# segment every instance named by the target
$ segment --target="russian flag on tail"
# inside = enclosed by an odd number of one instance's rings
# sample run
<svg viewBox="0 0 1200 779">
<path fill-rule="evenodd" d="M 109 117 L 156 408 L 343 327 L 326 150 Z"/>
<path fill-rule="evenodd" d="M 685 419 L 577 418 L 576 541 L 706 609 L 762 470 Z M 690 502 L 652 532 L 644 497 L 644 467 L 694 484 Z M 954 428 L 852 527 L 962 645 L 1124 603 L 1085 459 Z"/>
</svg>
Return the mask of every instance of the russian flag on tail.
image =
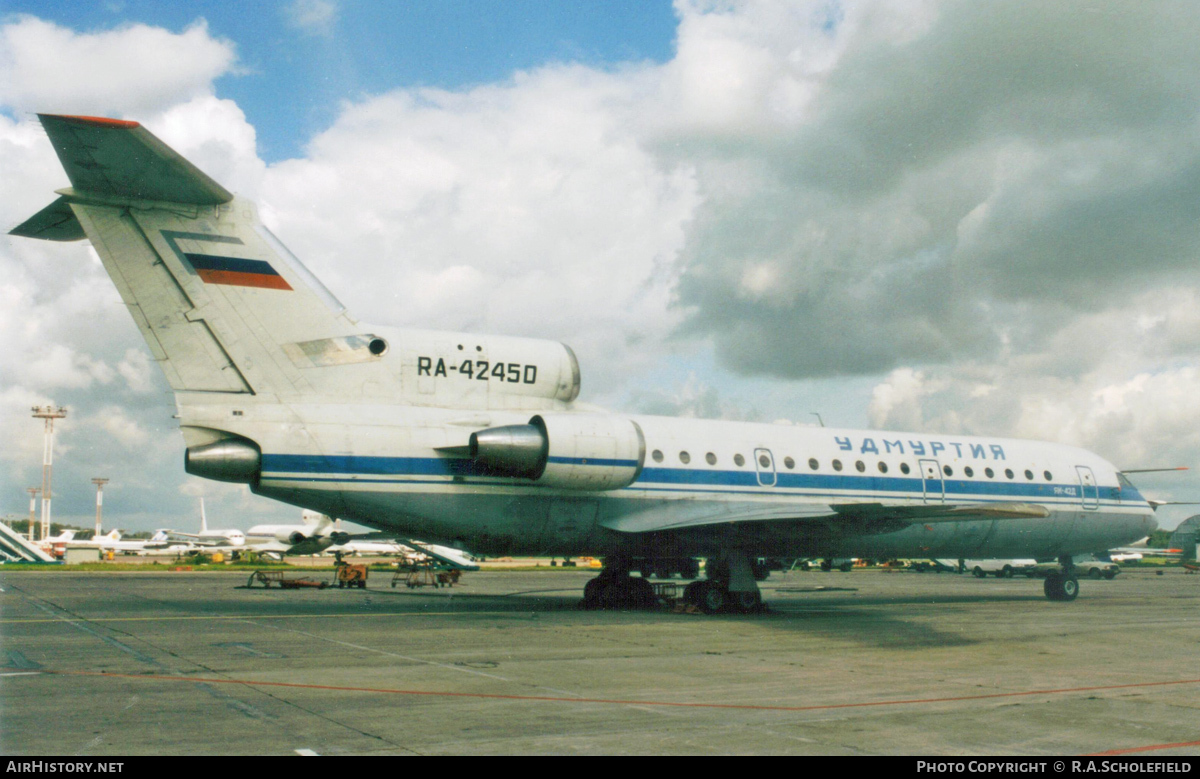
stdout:
<svg viewBox="0 0 1200 779">
<path fill-rule="evenodd" d="M 291 286 L 268 262 L 241 258 L 190 253 L 183 254 L 191 264 L 202 281 L 206 283 L 283 290 L 292 290 Z"/>
</svg>

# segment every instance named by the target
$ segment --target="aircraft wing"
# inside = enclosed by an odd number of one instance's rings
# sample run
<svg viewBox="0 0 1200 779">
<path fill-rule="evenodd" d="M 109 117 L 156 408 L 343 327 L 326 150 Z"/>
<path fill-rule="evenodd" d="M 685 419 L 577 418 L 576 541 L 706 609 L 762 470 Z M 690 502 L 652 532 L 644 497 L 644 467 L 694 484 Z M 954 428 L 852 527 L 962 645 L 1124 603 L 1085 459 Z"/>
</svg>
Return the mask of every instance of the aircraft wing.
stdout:
<svg viewBox="0 0 1200 779">
<path fill-rule="evenodd" d="M 888 505 L 880 503 L 822 504 L 770 504 L 747 502 L 732 502 L 715 509 L 711 504 L 696 504 L 677 502 L 624 516 L 602 521 L 600 525 L 615 531 L 627 533 L 674 531 L 725 524 L 752 522 L 795 523 L 819 522 L 831 525 L 897 527 L 911 524 L 974 520 L 1046 518 L 1050 511 L 1037 504 L 1013 503 L 910 505 Z"/>
</svg>

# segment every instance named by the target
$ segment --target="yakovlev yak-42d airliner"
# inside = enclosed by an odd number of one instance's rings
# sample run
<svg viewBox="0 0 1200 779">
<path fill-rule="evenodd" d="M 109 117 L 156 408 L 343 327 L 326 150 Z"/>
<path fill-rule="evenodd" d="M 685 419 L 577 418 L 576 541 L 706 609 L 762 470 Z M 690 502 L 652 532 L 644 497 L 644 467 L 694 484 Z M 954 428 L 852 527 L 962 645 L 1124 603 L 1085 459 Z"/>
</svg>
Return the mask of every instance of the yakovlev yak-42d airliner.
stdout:
<svg viewBox="0 0 1200 779">
<path fill-rule="evenodd" d="M 252 203 L 236 197 L 135 122 L 82 116 L 39 115 L 72 185 L 12 234 L 58 241 L 90 239 L 175 394 L 188 474 L 248 485 L 254 493 L 373 527 L 492 554 L 592 555 L 606 559 L 606 568 L 585 587 L 585 605 L 602 606 L 650 601 L 654 589 L 641 573 L 688 568 L 695 557 L 708 558 L 707 577 L 688 585 L 684 597 L 707 611 L 756 609 L 762 602 L 752 566 L 758 557 L 1059 558 L 1064 570 L 1045 579 L 1046 596 L 1069 601 L 1079 593 L 1069 556 L 1129 544 L 1154 530 L 1153 507 L 1118 469 L 1093 453 L 1069 446 L 1012 439 L 754 424 L 612 413 L 579 403 L 581 370 L 569 346 L 546 340 L 384 327 L 361 323 L 263 226 Z"/>
</svg>

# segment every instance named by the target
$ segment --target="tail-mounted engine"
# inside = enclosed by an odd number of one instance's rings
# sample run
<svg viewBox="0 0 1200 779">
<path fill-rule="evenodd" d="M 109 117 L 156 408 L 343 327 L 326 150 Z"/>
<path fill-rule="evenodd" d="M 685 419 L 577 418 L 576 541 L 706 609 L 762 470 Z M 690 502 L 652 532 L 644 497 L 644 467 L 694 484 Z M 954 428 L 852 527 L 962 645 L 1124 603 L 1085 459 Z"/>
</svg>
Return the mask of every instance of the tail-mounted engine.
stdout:
<svg viewBox="0 0 1200 779">
<path fill-rule="evenodd" d="M 258 446 L 249 440 L 241 438 L 230 438 L 199 446 L 189 447 L 185 453 L 185 471 L 189 474 L 220 481 L 251 484 L 256 482 L 261 471 L 261 452 Z"/>
<path fill-rule="evenodd" d="M 511 425 L 487 429 L 471 434 L 469 448 L 471 457 L 493 475 L 525 478 L 548 487 L 584 490 L 610 490 L 625 487 L 636 481 L 643 467 L 645 455 L 644 436 L 639 426 L 631 420 L 611 415 L 591 414 L 536 415 L 526 425 Z"/>
</svg>

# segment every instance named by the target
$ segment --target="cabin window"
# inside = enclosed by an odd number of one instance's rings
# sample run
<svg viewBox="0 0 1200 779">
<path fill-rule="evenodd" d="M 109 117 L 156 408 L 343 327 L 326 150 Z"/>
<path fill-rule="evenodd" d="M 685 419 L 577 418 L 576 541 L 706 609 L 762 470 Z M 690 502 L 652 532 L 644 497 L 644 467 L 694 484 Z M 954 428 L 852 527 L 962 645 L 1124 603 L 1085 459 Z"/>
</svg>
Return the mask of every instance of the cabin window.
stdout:
<svg viewBox="0 0 1200 779">
<path fill-rule="evenodd" d="M 712 452 L 708 452 L 705 456 L 706 462 L 710 465 L 715 465 L 717 461 L 716 455 Z"/>
<path fill-rule="evenodd" d="M 1025 477 L 1029 480 L 1033 480 L 1034 479 L 1034 475 L 1032 471 L 1027 469 L 1024 473 Z"/>
<path fill-rule="evenodd" d="M 1053 481 L 1052 473 L 1051 472 L 1047 470 L 1048 471 L 1044 471 L 1044 477 L 1047 482 Z"/>
<path fill-rule="evenodd" d="M 679 454 L 680 461 L 684 464 L 690 464 L 690 454 L 686 451 L 681 451 Z"/>
<path fill-rule="evenodd" d="M 974 473 L 972 468 L 969 465 L 964 468 L 964 474 L 969 478 L 973 477 Z"/>
<path fill-rule="evenodd" d="M 909 474 L 911 470 L 910 467 L 907 463 L 901 463 L 900 469 L 903 474 Z"/>
<path fill-rule="evenodd" d="M 819 461 L 815 458 L 810 458 L 808 462 L 810 469 L 814 470 L 818 470 L 819 466 Z"/>
<path fill-rule="evenodd" d="M 785 457 L 784 462 L 786 468 L 790 470 L 795 469 L 795 461 L 791 456 Z"/>
<path fill-rule="evenodd" d="M 948 477 L 953 475 L 953 469 L 948 465 L 943 467 L 944 474 Z"/>
<path fill-rule="evenodd" d="M 739 453 L 734 455 L 734 461 L 736 465 L 740 467 L 744 466 L 745 462 L 745 458 Z"/>
<path fill-rule="evenodd" d="M 659 463 L 663 462 L 664 457 L 662 451 L 657 449 L 652 452 L 652 457 L 654 461 Z"/>
<path fill-rule="evenodd" d="M 886 474 L 888 471 L 888 467 L 886 463 L 881 460 L 878 464 L 878 469 L 880 473 Z"/>
<path fill-rule="evenodd" d="M 994 477 L 994 470 L 989 467 L 985 469 L 985 474 L 989 479 Z"/>
<path fill-rule="evenodd" d="M 1010 480 L 1014 478 L 1014 472 L 1010 469 L 1005 469 L 1005 476 Z"/>
<path fill-rule="evenodd" d="M 832 466 L 835 471 L 841 471 L 843 466 L 840 460 L 834 459 L 832 462 Z"/>
<path fill-rule="evenodd" d="M 866 468 L 864 462 L 860 460 L 861 461 L 856 461 L 855 466 L 857 471 L 861 472 L 865 472 Z"/>
<path fill-rule="evenodd" d="M 758 460 L 761 467 L 766 469 L 771 467 L 771 459 L 764 454 L 759 456 Z"/>
</svg>

